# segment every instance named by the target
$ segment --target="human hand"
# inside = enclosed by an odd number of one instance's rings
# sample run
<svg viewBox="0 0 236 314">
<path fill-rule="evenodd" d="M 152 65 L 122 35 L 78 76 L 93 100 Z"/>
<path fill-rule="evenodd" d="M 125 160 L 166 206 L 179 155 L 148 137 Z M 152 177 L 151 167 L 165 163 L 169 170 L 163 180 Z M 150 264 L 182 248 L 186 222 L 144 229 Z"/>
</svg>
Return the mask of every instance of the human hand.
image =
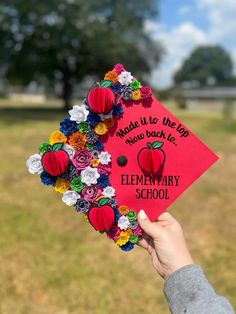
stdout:
<svg viewBox="0 0 236 314">
<path fill-rule="evenodd" d="M 172 215 L 167 212 L 162 213 L 158 218 L 156 222 L 151 222 L 144 211 L 140 210 L 138 217 L 138 221 L 140 226 L 144 232 L 138 243 L 142 247 L 147 250 L 151 257 L 153 265 L 158 274 L 165 279 L 172 273 L 178 269 L 184 266 L 194 263 L 186 244 L 182 228 L 176 219 Z"/>
</svg>

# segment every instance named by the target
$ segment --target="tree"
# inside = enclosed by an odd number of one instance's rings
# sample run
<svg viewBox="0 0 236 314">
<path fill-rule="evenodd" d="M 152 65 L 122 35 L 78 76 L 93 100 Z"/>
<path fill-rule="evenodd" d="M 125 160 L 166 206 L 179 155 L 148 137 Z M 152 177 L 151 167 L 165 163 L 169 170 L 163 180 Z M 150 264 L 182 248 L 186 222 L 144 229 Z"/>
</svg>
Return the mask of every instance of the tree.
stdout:
<svg viewBox="0 0 236 314">
<path fill-rule="evenodd" d="M 153 65 L 160 61 L 161 50 L 160 46 L 154 43 L 144 31 L 143 25 L 145 20 L 156 17 L 158 13 L 156 0 L 121 0 L 117 1 L 111 0 L 29 0 L 3 0 L 0 4 L 0 19 L 1 23 L 0 36 L 1 43 L 0 52 L 0 60 L 5 69 L 6 78 L 12 83 L 27 84 L 33 80 L 53 86 L 55 81 L 61 80 L 65 107 L 70 108 L 74 82 L 79 82 L 88 74 L 100 76 L 105 71 L 111 68 L 114 63 L 123 63 L 130 69 L 138 74 L 148 73 Z"/>
<path fill-rule="evenodd" d="M 191 54 L 184 62 L 181 68 L 176 72 L 174 76 L 174 80 L 176 84 L 180 84 L 186 82 L 192 82 L 196 83 L 200 86 L 206 86 L 210 84 L 215 84 L 219 85 L 231 79 L 232 78 L 233 64 L 229 55 L 222 47 L 218 46 L 203 46 L 195 49 Z"/>
</svg>

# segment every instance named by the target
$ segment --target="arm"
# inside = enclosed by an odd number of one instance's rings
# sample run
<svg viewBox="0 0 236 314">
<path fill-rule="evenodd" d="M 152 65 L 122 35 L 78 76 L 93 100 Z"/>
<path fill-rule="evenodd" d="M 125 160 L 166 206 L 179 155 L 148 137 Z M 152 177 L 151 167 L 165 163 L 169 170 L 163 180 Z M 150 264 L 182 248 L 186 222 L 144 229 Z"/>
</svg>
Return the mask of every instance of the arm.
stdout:
<svg viewBox="0 0 236 314">
<path fill-rule="evenodd" d="M 165 279 L 164 291 L 171 313 L 176 314 L 233 314 L 234 312 L 228 301 L 224 298 L 217 295 L 212 287 L 209 283 L 200 267 L 195 265 L 191 255 L 187 247 L 181 226 L 170 214 L 166 212 L 159 216 L 157 222 L 151 223 L 143 210 L 141 210 L 138 216 L 138 220 L 141 227 L 145 232 L 139 242 L 140 246 L 147 250 L 151 257 L 153 265 L 158 274 Z"/>
</svg>

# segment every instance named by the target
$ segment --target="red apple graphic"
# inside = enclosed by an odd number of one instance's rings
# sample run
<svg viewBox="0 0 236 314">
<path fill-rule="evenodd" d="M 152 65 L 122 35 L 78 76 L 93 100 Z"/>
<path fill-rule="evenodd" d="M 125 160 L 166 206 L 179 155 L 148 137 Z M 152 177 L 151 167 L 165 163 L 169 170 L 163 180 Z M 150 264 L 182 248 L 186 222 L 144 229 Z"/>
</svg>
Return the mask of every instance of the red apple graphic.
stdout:
<svg viewBox="0 0 236 314">
<path fill-rule="evenodd" d="M 87 97 L 89 107 L 94 113 L 105 114 L 110 112 L 115 102 L 115 95 L 111 89 L 108 87 L 112 84 L 111 83 L 110 81 L 103 81 L 100 85 L 91 89 Z"/>
<path fill-rule="evenodd" d="M 48 151 L 45 152 L 42 157 L 42 164 L 45 171 L 52 176 L 57 176 L 61 175 L 67 171 L 70 161 L 69 157 L 66 151 L 62 150 L 63 144 L 64 143 L 56 143 L 47 147 Z"/>
<path fill-rule="evenodd" d="M 115 215 L 114 210 L 110 206 L 106 204 L 101 206 L 98 203 L 98 206 L 93 207 L 89 210 L 88 215 L 88 217 L 89 221 L 96 231 L 107 231 L 111 229 L 115 222 Z M 100 204 L 104 204 L 110 200 L 107 198 L 101 198 L 99 201 Z"/>
<path fill-rule="evenodd" d="M 137 155 L 139 165 L 142 171 L 143 171 L 150 174 L 154 174 L 161 170 L 164 164 L 165 160 L 165 154 L 163 150 L 160 148 L 163 146 L 163 142 L 155 142 L 151 143 L 147 143 L 147 146 L 143 148 L 139 151 L 138 156 Z"/>
</svg>

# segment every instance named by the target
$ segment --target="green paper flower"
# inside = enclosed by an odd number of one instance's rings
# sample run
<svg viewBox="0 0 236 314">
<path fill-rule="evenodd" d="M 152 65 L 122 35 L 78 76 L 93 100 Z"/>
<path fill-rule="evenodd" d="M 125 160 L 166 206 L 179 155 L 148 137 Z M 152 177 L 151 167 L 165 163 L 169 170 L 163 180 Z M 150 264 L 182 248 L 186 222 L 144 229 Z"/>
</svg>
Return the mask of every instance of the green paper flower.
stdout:
<svg viewBox="0 0 236 314">
<path fill-rule="evenodd" d="M 39 152 L 42 154 L 44 154 L 47 150 L 48 147 L 51 146 L 49 142 L 45 142 L 42 144 L 41 145 L 39 148 Z"/>
<path fill-rule="evenodd" d="M 138 241 L 138 236 L 134 234 L 131 234 L 129 240 L 132 244 L 136 244 Z"/>
<path fill-rule="evenodd" d="M 131 221 L 135 221 L 137 217 L 136 212 L 132 210 L 130 210 L 128 214 L 127 215 L 127 216 L 130 222 Z"/>
<path fill-rule="evenodd" d="M 72 189 L 73 190 L 77 192 L 81 192 L 84 187 L 84 185 L 81 181 L 81 176 L 77 176 L 79 177 L 75 177 L 70 183 L 70 185 Z"/>
<path fill-rule="evenodd" d="M 86 133 L 90 128 L 87 122 L 85 121 L 83 121 L 79 123 L 77 129 L 78 127 L 78 130 L 82 133 Z"/>
<path fill-rule="evenodd" d="M 132 90 L 136 90 L 139 89 L 141 85 L 139 81 L 137 80 L 133 80 L 130 85 L 132 89 Z"/>
<path fill-rule="evenodd" d="M 92 151 L 93 149 L 93 144 L 87 143 L 86 142 L 86 147 L 88 151 Z"/>
</svg>

